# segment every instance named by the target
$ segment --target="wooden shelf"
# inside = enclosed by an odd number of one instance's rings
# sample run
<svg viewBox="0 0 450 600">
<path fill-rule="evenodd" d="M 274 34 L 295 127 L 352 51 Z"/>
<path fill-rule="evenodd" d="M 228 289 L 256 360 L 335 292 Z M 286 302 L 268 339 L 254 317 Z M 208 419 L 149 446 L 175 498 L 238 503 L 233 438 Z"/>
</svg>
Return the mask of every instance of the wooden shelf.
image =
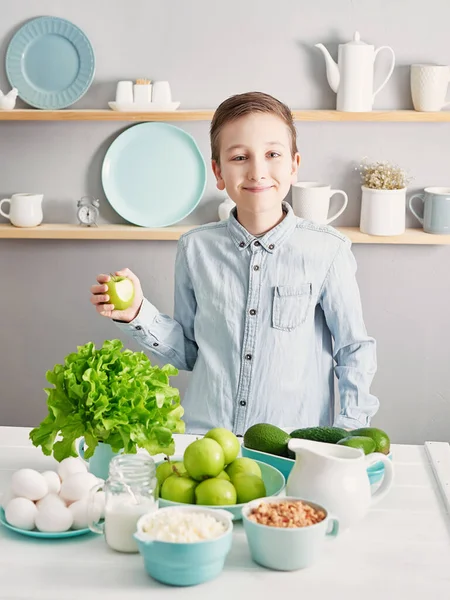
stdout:
<svg viewBox="0 0 450 600">
<path fill-rule="evenodd" d="M 9 224 L 0 224 L 0 239 L 40 239 L 63 240 L 176 240 L 184 233 L 198 226 L 197 225 L 160 228 L 146 228 L 130 225 L 111 224 L 88 228 L 77 225 L 61 224 L 43 224 L 39 227 L 29 228 L 23 228 L 15 227 Z M 399 244 L 404 245 L 408 244 L 429 245 L 450 245 L 450 235 L 436 235 L 428 234 L 419 229 L 408 229 L 403 235 L 386 237 L 372 236 L 363 233 L 356 227 L 338 227 L 337 229 L 357 244 Z"/>
<path fill-rule="evenodd" d="M 16 109 L 9 111 L 0 111 L 0 121 L 131 121 L 135 122 L 156 121 L 210 121 L 215 111 L 210 109 L 190 110 L 180 110 L 168 112 L 150 112 L 146 113 L 126 112 L 120 112 L 109 110 L 50 110 L 28 109 Z M 450 122 L 450 110 L 438 112 L 419 112 L 412 110 L 386 111 L 376 111 L 356 113 L 348 112 L 340 112 L 333 110 L 293 110 L 293 114 L 296 121 L 318 122 L 323 121 L 368 122 Z"/>
</svg>

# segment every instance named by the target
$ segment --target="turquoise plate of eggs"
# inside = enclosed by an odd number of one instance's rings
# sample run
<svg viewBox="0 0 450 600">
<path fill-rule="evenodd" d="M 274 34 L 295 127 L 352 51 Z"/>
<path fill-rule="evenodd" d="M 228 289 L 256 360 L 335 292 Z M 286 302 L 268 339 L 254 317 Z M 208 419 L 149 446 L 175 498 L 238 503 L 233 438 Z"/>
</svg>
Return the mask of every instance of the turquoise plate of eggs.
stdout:
<svg viewBox="0 0 450 600">
<path fill-rule="evenodd" d="M 89 528 L 74 530 L 69 530 L 62 532 L 42 532 L 35 529 L 31 530 L 27 530 L 15 527 L 11 525 L 7 522 L 4 509 L 0 507 L 0 523 L 6 528 L 17 533 L 28 536 L 32 537 L 41 538 L 49 538 L 49 539 L 74 537 L 84 535 L 88 533 L 92 533 Z"/>
</svg>

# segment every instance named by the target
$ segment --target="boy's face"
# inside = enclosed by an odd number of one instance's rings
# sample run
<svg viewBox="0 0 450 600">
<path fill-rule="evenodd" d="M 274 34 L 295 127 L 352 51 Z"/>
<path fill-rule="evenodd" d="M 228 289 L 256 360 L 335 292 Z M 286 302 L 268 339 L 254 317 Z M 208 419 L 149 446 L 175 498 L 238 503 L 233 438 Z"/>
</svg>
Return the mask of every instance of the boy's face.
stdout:
<svg viewBox="0 0 450 600">
<path fill-rule="evenodd" d="M 253 113 L 226 124 L 220 133 L 220 166 L 216 161 L 212 161 L 212 166 L 217 182 L 217 189 L 226 190 L 230 198 L 236 203 L 238 210 L 259 214 L 277 209 L 288 193 L 291 185 L 297 181 L 297 172 L 300 161 L 299 153 L 292 157 L 290 132 L 286 124 L 277 116 L 267 113 Z"/>
</svg>

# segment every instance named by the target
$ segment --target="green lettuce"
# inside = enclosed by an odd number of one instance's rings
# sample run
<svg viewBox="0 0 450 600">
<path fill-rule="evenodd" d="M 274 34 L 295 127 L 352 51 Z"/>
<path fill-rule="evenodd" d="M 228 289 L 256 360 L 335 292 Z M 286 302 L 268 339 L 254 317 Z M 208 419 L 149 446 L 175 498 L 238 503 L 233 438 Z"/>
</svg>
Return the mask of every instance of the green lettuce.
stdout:
<svg viewBox="0 0 450 600">
<path fill-rule="evenodd" d="M 169 377 L 177 375 L 179 370 L 169 364 L 162 367 L 154 366 L 143 352 L 124 351 L 121 340 L 108 340 L 99 349 L 91 342 L 77 348 L 79 352 L 68 354 L 63 365 L 59 364 L 46 373 L 46 380 L 55 387 L 44 389 L 47 394 L 48 414 L 40 424 L 30 432 L 30 439 L 35 446 L 40 446 L 45 455 L 52 455 L 59 461 L 69 456 L 77 456 L 75 445 L 76 439 L 84 435 L 86 446 L 85 457 L 90 458 L 99 442 L 109 443 L 115 453 L 122 449 L 127 453 L 136 453 L 138 447 L 147 450 L 151 455 L 162 453 L 173 456 L 175 449 L 172 433 L 184 433 L 185 427 L 182 418 L 184 411 L 180 404 L 179 391 L 169 385 Z"/>
</svg>

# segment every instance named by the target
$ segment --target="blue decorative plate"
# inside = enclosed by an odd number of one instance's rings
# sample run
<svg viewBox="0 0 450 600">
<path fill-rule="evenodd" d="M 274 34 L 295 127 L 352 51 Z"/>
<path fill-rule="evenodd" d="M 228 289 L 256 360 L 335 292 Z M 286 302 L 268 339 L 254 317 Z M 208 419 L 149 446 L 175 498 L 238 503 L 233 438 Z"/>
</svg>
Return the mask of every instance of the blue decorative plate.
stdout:
<svg viewBox="0 0 450 600">
<path fill-rule="evenodd" d="M 102 169 L 102 181 L 105 194 L 113 208 L 126 220 L 136 225 L 147 227 L 163 227 L 175 224 L 188 216 L 198 204 L 203 194 L 206 183 L 206 165 L 202 155 L 193 137 L 178 127 L 164 123 L 154 122 L 135 125 L 124 132 L 112 143 L 105 156 Z"/>
<path fill-rule="evenodd" d="M 32 537 L 52 539 L 59 538 L 57 539 L 63 538 L 74 537 L 84 535 L 92 531 L 88 528 L 76 530 L 70 530 L 63 532 L 42 532 L 35 529 L 33 530 L 26 530 L 12 526 L 6 521 L 4 509 L 0 507 L 0 523 L 5 527 L 17 533 L 28 536 Z"/>
<path fill-rule="evenodd" d="M 65 19 L 54 17 L 40 17 L 29 21 L 15 33 L 8 47 L 6 55 L 6 71 L 10 84 L 18 89 L 19 97 L 33 107 L 44 109 L 60 109 L 70 106 L 82 97 L 91 85 L 95 70 L 95 59 L 93 49 L 86 35 L 77 27 Z"/>
</svg>

